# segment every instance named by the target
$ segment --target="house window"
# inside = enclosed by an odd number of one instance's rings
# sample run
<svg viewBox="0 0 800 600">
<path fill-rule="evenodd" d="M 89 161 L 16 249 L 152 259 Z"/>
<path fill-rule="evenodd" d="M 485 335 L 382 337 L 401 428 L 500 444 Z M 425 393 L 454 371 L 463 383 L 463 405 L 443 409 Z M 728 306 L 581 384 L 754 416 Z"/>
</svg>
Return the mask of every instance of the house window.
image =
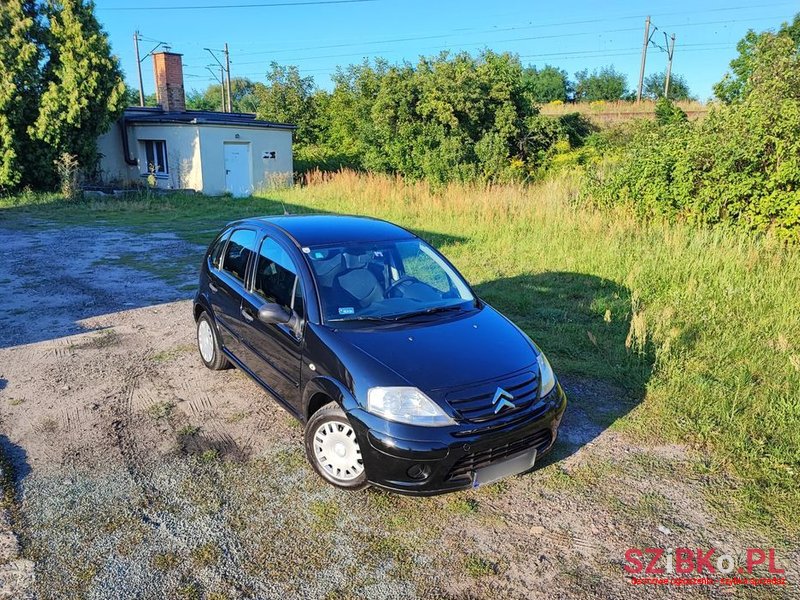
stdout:
<svg viewBox="0 0 800 600">
<path fill-rule="evenodd" d="M 146 173 L 152 172 L 157 175 L 167 175 L 169 171 L 167 158 L 166 143 L 164 140 L 144 140 L 146 159 Z"/>
</svg>

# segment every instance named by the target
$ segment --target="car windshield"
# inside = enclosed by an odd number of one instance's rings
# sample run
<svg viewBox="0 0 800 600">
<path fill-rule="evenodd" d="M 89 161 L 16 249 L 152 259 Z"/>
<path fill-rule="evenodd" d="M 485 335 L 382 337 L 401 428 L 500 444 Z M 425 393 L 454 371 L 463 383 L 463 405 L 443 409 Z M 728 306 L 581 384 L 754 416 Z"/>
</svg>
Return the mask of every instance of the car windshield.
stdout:
<svg viewBox="0 0 800 600">
<path fill-rule="evenodd" d="M 466 309 L 476 301 L 467 284 L 441 257 L 434 249 L 419 239 L 375 242 L 349 245 L 316 247 L 304 249 L 310 261 L 318 287 L 325 320 L 331 322 L 370 320 L 396 320 L 443 311 Z"/>
</svg>

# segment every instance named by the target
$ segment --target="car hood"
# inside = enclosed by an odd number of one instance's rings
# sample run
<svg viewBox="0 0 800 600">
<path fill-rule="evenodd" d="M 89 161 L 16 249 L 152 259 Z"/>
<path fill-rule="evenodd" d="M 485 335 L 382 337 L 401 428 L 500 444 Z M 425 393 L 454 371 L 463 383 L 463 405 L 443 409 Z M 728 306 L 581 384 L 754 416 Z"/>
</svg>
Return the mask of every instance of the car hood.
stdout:
<svg viewBox="0 0 800 600">
<path fill-rule="evenodd" d="M 427 393 L 500 377 L 533 365 L 536 361 L 536 352 L 524 334 L 501 314 L 486 304 L 481 309 L 462 315 L 440 315 L 401 325 L 366 329 L 339 329 L 336 337 L 357 348 L 364 354 L 393 371 L 411 385 L 419 388 Z"/>
</svg>

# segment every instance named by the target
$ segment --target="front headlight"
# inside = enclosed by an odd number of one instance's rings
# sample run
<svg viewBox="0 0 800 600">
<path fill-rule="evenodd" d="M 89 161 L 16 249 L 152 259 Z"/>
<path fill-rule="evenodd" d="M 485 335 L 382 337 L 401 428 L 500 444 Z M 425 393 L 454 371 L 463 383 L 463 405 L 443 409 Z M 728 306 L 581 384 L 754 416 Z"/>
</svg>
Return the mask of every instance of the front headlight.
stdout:
<svg viewBox="0 0 800 600">
<path fill-rule="evenodd" d="M 540 351 L 537 358 L 537 362 L 539 367 L 541 381 L 540 392 L 540 397 L 542 397 L 549 393 L 555 387 L 555 377 L 551 366 L 545 355 Z"/>
<path fill-rule="evenodd" d="M 388 420 L 406 424 L 426 426 L 445 426 L 456 424 L 441 408 L 422 392 L 418 389 L 413 387 L 375 387 L 368 390 L 366 411 Z"/>
</svg>

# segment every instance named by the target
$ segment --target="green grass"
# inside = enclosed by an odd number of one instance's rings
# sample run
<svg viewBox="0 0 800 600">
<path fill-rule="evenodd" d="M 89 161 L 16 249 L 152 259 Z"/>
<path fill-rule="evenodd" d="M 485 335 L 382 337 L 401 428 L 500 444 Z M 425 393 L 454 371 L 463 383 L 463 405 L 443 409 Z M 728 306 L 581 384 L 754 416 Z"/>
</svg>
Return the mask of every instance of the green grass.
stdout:
<svg viewBox="0 0 800 600">
<path fill-rule="evenodd" d="M 65 223 L 123 226 L 140 232 L 172 232 L 189 241 L 206 245 L 223 223 L 246 215 L 283 213 L 283 204 L 290 212 L 368 213 L 408 227 L 441 249 L 474 285 L 478 294 L 512 318 L 545 350 L 559 375 L 603 380 L 621 387 L 626 395 L 603 406 L 603 424 L 652 441 L 670 440 L 688 444 L 704 458 L 703 475 L 709 482 L 709 498 L 730 521 L 772 528 L 789 536 L 800 531 L 800 427 L 800 249 L 784 248 L 769 240 L 744 237 L 731 232 L 660 223 L 642 224 L 624 212 L 596 212 L 576 205 L 578 182 L 566 176 L 529 187 L 454 185 L 434 193 L 425 184 L 412 184 L 388 177 L 345 173 L 330 177 L 312 177 L 310 186 L 273 192 L 270 197 L 241 200 L 185 196 L 106 200 L 69 204 L 49 195 L 0 199 L 0 221 L 31 217 Z"/>
</svg>

